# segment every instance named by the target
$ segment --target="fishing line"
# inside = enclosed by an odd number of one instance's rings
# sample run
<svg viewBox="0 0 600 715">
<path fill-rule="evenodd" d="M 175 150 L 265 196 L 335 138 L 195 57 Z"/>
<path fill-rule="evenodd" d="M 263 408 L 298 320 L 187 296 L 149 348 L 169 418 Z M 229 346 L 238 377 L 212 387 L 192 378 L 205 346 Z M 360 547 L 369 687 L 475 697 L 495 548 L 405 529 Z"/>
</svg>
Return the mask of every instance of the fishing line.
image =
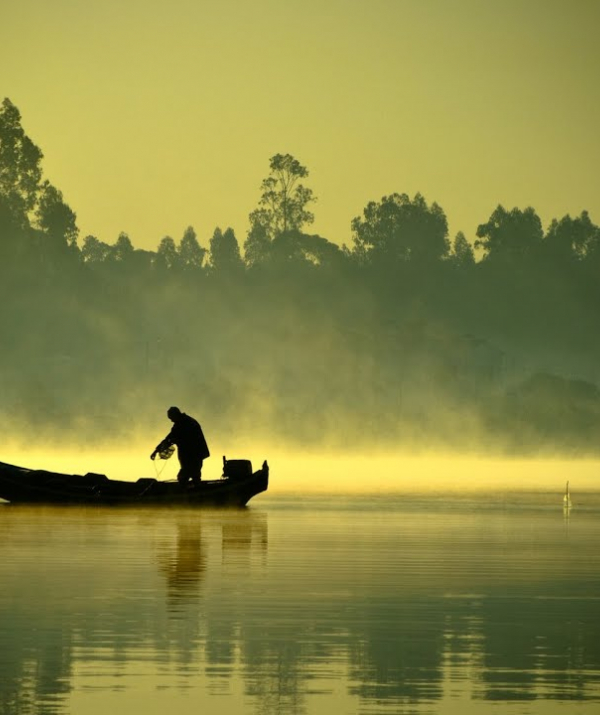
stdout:
<svg viewBox="0 0 600 715">
<path fill-rule="evenodd" d="M 157 479 L 159 478 L 167 465 L 168 461 L 175 451 L 175 446 L 171 445 L 158 451 L 158 455 L 160 459 L 164 462 L 160 469 L 157 468 L 156 460 L 153 460 L 154 467 Z"/>
<path fill-rule="evenodd" d="M 167 465 L 167 462 L 165 461 L 160 469 L 157 467 L 156 460 L 153 460 L 153 463 L 156 476 L 157 480 L 160 477 L 162 473 L 165 469 Z"/>
</svg>

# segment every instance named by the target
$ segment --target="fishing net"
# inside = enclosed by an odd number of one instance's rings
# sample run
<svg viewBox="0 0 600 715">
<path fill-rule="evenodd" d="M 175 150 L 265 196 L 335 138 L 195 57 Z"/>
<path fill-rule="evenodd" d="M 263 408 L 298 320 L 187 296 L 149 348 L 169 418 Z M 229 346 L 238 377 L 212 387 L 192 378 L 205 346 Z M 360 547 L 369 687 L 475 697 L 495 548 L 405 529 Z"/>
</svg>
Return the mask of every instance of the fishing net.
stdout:
<svg viewBox="0 0 600 715">
<path fill-rule="evenodd" d="M 167 460 L 173 455 L 175 451 L 175 447 L 174 445 L 170 445 L 170 446 L 163 448 L 157 452 L 159 458 L 163 460 Z"/>
</svg>

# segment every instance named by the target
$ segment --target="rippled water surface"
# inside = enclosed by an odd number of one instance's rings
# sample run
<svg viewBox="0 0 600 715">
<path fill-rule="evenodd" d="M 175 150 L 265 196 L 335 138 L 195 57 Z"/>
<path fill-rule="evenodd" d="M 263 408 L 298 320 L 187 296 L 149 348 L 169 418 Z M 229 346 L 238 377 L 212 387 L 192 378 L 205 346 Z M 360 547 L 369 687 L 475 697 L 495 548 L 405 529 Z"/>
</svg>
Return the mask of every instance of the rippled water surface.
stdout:
<svg viewBox="0 0 600 715">
<path fill-rule="evenodd" d="M 600 709 L 600 495 L 589 492 L 566 514 L 555 494 L 404 495 L 335 497 L 261 496 L 245 511 L 132 510 L 0 507 L 0 713 L 162 713 L 484 713 L 598 713 Z"/>
</svg>

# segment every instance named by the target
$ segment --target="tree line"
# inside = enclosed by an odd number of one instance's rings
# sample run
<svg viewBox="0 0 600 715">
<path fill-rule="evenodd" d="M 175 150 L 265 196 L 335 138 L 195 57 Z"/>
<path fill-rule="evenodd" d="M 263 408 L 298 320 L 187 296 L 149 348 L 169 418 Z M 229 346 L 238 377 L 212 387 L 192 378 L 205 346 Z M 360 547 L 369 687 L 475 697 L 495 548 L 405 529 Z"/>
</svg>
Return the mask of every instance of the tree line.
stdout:
<svg viewBox="0 0 600 715">
<path fill-rule="evenodd" d="M 59 189 L 42 176 L 42 152 L 23 130 L 19 109 L 6 98 L 0 109 L 0 333 L 4 347 L 0 361 L 6 389 L 0 411 L 11 430 L 33 426 L 42 435 L 60 430 L 101 437 L 137 429 L 159 405 L 202 403 L 220 430 L 256 430 L 260 426 L 288 441 L 345 445 L 382 442 L 425 447 L 432 445 L 518 450 L 545 449 L 594 452 L 600 442 L 600 397 L 598 390 L 600 233 L 587 212 L 552 220 L 545 231 L 534 208 L 497 208 L 477 229 L 473 246 L 460 231 L 451 241 L 445 211 L 419 194 L 394 193 L 371 202 L 351 221 L 349 246 L 310 232 L 316 198 L 307 184 L 309 170 L 290 154 L 273 155 L 242 245 L 231 227 L 216 228 L 204 247 L 190 225 L 180 238 L 162 237 L 155 251 L 136 248 L 124 232 L 111 245 L 92 235 L 80 237 L 76 216 Z M 114 411 L 123 418 L 115 430 Z"/>
</svg>

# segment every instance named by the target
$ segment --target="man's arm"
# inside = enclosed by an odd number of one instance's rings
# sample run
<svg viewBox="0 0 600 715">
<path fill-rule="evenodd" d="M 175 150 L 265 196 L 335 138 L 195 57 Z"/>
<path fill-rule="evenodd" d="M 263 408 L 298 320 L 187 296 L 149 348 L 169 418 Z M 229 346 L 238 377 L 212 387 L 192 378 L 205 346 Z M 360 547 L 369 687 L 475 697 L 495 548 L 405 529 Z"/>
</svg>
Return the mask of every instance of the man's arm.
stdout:
<svg viewBox="0 0 600 715">
<path fill-rule="evenodd" d="M 174 434 L 175 430 L 175 425 L 174 425 L 170 432 L 156 447 L 150 456 L 150 460 L 154 460 L 157 454 L 161 451 L 171 446 L 175 443 L 176 434 Z"/>
</svg>

